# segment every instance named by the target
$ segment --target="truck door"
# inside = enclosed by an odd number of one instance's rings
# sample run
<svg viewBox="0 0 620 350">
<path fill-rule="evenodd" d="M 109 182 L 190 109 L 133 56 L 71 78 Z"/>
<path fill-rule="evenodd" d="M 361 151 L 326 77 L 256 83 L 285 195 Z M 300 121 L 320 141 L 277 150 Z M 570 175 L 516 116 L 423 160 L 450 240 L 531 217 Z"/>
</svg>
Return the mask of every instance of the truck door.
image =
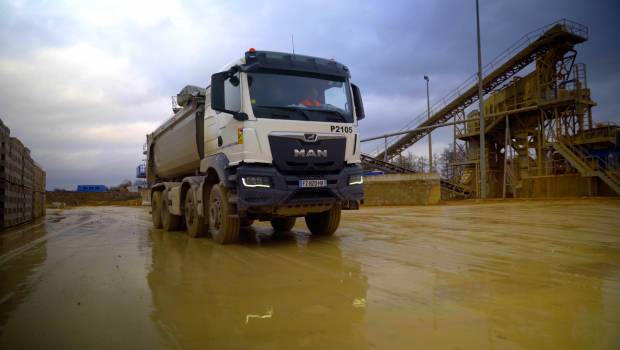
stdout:
<svg viewBox="0 0 620 350">
<path fill-rule="evenodd" d="M 216 112 L 211 109 L 210 100 L 210 89 L 208 89 L 206 95 L 205 115 L 204 132 L 205 156 L 217 153 L 218 149 L 218 144 L 219 128 L 217 124 Z"/>
</svg>

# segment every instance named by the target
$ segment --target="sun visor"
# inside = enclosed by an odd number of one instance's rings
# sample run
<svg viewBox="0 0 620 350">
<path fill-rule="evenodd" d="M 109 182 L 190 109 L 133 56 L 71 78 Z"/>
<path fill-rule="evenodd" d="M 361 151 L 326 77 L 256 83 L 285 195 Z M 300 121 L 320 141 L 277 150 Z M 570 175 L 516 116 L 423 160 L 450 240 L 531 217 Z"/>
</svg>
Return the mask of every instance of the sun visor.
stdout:
<svg viewBox="0 0 620 350">
<path fill-rule="evenodd" d="M 291 71 L 316 75 L 339 77 L 346 79 L 350 78 L 350 73 L 348 68 L 344 65 L 334 60 L 330 60 L 321 58 L 295 54 L 265 51 L 248 51 L 245 55 L 245 60 L 246 64 L 240 67 L 242 71 L 250 72 L 259 70 L 276 71 Z"/>
</svg>

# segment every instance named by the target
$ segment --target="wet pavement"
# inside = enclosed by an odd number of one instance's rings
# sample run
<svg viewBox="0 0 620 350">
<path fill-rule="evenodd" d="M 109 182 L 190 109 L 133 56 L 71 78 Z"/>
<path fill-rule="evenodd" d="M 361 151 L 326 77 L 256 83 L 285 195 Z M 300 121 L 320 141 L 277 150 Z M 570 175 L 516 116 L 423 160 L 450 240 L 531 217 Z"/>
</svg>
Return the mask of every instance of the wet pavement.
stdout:
<svg viewBox="0 0 620 350">
<path fill-rule="evenodd" d="M 344 213 L 340 230 L 331 238 L 311 238 L 301 219 L 291 235 L 270 238 L 271 228 L 263 222 L 244 232 L 244 243 L 220 247 L 208 239 L 191 239 L 181 232 L 169 233 L 152 229 L 148 212 L 144 208 L 94 207 L 50 211 L 43 221 L 0 234 L 0 349 L 45 348 L 70 349 L 156 349 L 160 348 L 215 349 L 414 349 L 620 349 L 620 200 L 589 199 L 585 200 L 492 202 L 419 207 L 377 207 Z"/>
</svg>

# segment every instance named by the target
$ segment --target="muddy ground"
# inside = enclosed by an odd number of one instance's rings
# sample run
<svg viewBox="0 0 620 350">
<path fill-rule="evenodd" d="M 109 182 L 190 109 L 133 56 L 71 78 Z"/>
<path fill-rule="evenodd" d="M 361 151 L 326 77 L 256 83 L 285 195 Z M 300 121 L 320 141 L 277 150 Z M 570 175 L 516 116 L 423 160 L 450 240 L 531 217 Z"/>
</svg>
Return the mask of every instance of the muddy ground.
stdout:
<svg viewBox="0 0 620 350">
<path fill-rule="evenodd" d="M 292 234 L 276 238 L 265 223 L 244 231 L 245 241 L 238 245 L 218 246 L 209 239 L 190 239 L 182 232 L 170 233 L 152 229 L 148 212 L 144 208 L 92 207 L 48 211 L 47 219 L 0 234 L 0 349 L 46 348 L 63 349 L 155 349 L 159 348 L 216 349 L 415 349 L 620 349 L 620 200 L 584 200 L 496 202 L 418 207 L 375 207 L 346 213 L 335 237 L 314 239 L 300 219 Z"/>
</svg>

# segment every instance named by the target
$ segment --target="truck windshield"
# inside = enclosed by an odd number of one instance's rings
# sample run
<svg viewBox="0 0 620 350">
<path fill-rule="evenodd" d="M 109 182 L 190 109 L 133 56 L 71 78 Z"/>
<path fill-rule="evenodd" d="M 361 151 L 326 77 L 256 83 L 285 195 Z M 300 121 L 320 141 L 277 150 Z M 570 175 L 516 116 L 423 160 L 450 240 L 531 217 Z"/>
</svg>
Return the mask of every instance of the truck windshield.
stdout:
<svg viewBox="0 0 620 350">
<path fill-rule="evenodd" d="M 254 115 L 258 118 L 264 118 L 336 122 L 353 123 L 349 85 L 346 80 L 326 79 L 313 77 L 268 73 L 248 73 L 248 82 Z"/>
</svg>

